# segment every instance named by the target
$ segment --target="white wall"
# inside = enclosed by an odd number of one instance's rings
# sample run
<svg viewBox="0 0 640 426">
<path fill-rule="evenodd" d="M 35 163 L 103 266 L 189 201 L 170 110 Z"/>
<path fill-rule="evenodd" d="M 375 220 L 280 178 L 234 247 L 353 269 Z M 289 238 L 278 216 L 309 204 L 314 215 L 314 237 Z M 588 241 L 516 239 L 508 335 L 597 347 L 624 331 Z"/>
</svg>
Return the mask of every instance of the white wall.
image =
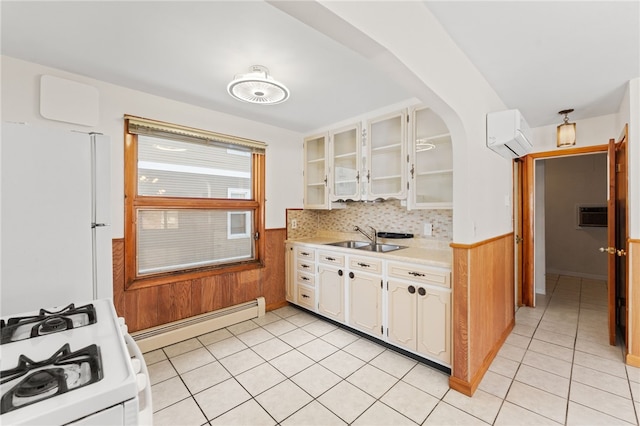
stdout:
<svg viewBox="0 0 640 426">
<path fill-rule="evenodd" d="M 268 144 L 266 159 L 266 228 L 285 228 L 285 208 L 302 208 L 302 135 L 297 133 L 219 112 L 198 107 L 78 75 L 5 56 L 1 56 L 2 121 L 27 122 L 31 124 L 87 132 L 99 132 L 110 136 L 112 143 L 112 226 L 114 238 L 122 238 L 124 231 L 124 113 L 237 136 L 262 141 Z M 39 114 L 40 76 L 44 74 L 64 78 L 93 86 L 99 91 L 99 123 L 95 128 L 47 120 Z"/>
</svg>

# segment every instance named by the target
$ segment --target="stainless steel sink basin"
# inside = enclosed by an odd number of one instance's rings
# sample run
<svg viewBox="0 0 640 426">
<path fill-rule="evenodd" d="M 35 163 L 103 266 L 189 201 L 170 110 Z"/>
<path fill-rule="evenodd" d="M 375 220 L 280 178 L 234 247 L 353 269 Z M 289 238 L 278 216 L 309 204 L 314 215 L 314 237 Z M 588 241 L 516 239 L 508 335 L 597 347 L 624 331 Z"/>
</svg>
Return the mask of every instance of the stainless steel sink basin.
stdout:
<svg viewBox="0 0 640 426">
<path fill-rule="evenodd" d="M 405 246 L 396 245 L 392 244 L 368 244 L 368 245 L 360 247 L 359 248 L 359 249 L 364 251 L 383 252 L 388 252 L 406 248 Z"/>
<path fill-rule="evenodd" d="M 358 249 L 362 247 L 370 245 L 371 244 L 367 242 L 355 241 L 352 240 L 348 241 L 344 241 L 332 243 L 328 243 L 327 245 L 348 248 Z"/>
<path fill-rule="evenodd" d="M 401 246 L 392 244 L 374 244 L 367 242 L 348 240 L 350 241 L 344 241 L 332 243 L 328 243 L 327 245 L 335 246 L 339 247 L 355 249 L 366 251 L 381 252 L 388 252 L 406 248 L 405 246 Z"/>
</svg>

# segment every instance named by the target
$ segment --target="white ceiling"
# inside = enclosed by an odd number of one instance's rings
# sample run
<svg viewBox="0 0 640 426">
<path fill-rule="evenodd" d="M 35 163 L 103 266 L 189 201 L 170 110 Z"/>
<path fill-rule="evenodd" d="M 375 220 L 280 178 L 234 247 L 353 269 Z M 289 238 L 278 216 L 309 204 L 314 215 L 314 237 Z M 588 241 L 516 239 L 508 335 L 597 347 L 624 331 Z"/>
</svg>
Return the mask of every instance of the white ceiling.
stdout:
<svg viewBox="0 0 640 426">
<path fill-rule="evenodd" d="M 286 13 L 291 8 L 314 8 L 310 13 L 292 13 L 297 16 L 315 16 L 316 28 L 322 28 L 318 4 L 304 3 L 273 5 L 262 1 L 132 2 L 91 1 L 77 2 L 3 1 L 1 5 L 1 53 L 5 55 L 57 68 L 161 96 L 301 132 L 306 132 L 414 97 L 398 80 L 353 50 Z M 424 2 L 510 108 L 519 108 L 533 127 L 560 122 L 557 111 L 574 107 L 573 120 L 618 112 L 626 81 L 640 76 L 639 4 L 638 0 L 626 2 L 524 2 L 520 1 Z M 266 65 L 274 78 L 286 84 L 291 92 L 291 98 L 283 104 L 267 106 L 241 103 L 226 94 L 226 86 L 235 74 L 245 73 L 254 64 Z"/>
</svg>

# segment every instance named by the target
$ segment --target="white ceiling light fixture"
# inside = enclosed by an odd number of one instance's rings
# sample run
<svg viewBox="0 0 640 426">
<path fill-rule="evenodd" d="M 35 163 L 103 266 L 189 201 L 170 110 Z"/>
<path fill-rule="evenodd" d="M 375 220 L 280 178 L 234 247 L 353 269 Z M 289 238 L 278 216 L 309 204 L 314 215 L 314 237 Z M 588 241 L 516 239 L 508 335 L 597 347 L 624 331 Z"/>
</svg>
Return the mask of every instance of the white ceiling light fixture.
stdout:
<svg viewBox="0 0 640 426">
<path fill-rule="evenodd" d="M 267 68 L 260 65 L 254 65 L 249 69 L 250 73 L 237 75 L 233 79 L 226 88 L 231 96 L 241 101 L 246 102 L 265 105 L 282 103 L 289 98 L 290 93 L 286 86 L 275 80 L 270 76 Z"/>
</svg>

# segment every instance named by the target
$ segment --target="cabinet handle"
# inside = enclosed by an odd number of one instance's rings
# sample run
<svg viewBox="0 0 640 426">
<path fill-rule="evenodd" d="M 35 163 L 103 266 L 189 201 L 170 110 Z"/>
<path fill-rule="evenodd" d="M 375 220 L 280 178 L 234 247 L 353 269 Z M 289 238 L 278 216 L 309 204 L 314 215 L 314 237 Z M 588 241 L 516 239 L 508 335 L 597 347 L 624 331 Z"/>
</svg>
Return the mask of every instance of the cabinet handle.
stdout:
<svg viewBox="0 0 640 426">
<path fill-rule="evenodd" d="M 352 279 L 353 279 L 355 275 L 353 274 L 355 273 L 351 272 L 349 274 L 349 278 Z"/>
<path fill-rule="evenodd" d="M 308 281 L 311 280 L 307 277 L 303 277 L 305 276 L 301 277 L 303 281 Z"/>
<path fill-rule="evenodd" d="M 325 257 L 325 260 L 331 261 L 335 261 L 336 259 L 332 257 Z"/>
<path fill-rule="evenodd" d="M 311 266 L 304 264 L 300 265 L 304 268 L 308 268 Z"/>
<path fill-rule="evenodd" d="M 327 186 L 328 180 L 327 181 L 327 176 L 325 176 L 324 181 L 325 186 Z"/>
<path fill-rule="evenodd" d="M 416 277 L 423 277 L 426 275 L 422 273 L 415 272 L 411 271 L 413 272 L 408 272 L 408 274 Z"/>
<path fill-rule="evenodd" d="M 301 252 L 300 254 L 304 256 L 308 256 L 311 254 L 307 252 Z"/>
<path fill-rule="evenodd" d="M 357 171 L 356 180 L 358 184 L 360 179 L 359 171 Z"/>
<path fill-rule="evenodd" d="M 421 296 L 424 296 L 426 294 L 426 290 L 424 288 L 420 287 L 418 290 L 418 294 Z"/>
<path fill-rule="evenodd" d="M 305 298 L 310 298 L 310 296 L 305 294 L 303 294 L 302 297 Z"/>
<path fill-rule="evenodd" d="M 412 163 L 410 172 L 411 176 L 411 180 L 412 179 L 414 178 L 414 174 L 415 170 L 414 163 L 413 165 Z"/>
<path fill-rule="evenodd" d="M 359 265 L 359 266 L 367 268 L 371 266 L 370 265 L 365 263 L 360 262 L 356 264 Z"/>
<path fill-rule="evenodd" d="M 338 274 L 339 276 L 343 276 L 343 272 L 340 268 L 340 270 L 338 270 Z"/>
<path fill-rule="evenodd" d="M 414 294 L 416 291 L 415 287 L 412 285 L 411 284 L 408 288 L 408 292 L 411 294 Z"/>
<path fill-rule="evenodd" d="M 370 182 L 370 172 L 371 171 L 367 170 L 367 174 L 366 178 L 367 176 L 367 181 Z"/>
</svg>

